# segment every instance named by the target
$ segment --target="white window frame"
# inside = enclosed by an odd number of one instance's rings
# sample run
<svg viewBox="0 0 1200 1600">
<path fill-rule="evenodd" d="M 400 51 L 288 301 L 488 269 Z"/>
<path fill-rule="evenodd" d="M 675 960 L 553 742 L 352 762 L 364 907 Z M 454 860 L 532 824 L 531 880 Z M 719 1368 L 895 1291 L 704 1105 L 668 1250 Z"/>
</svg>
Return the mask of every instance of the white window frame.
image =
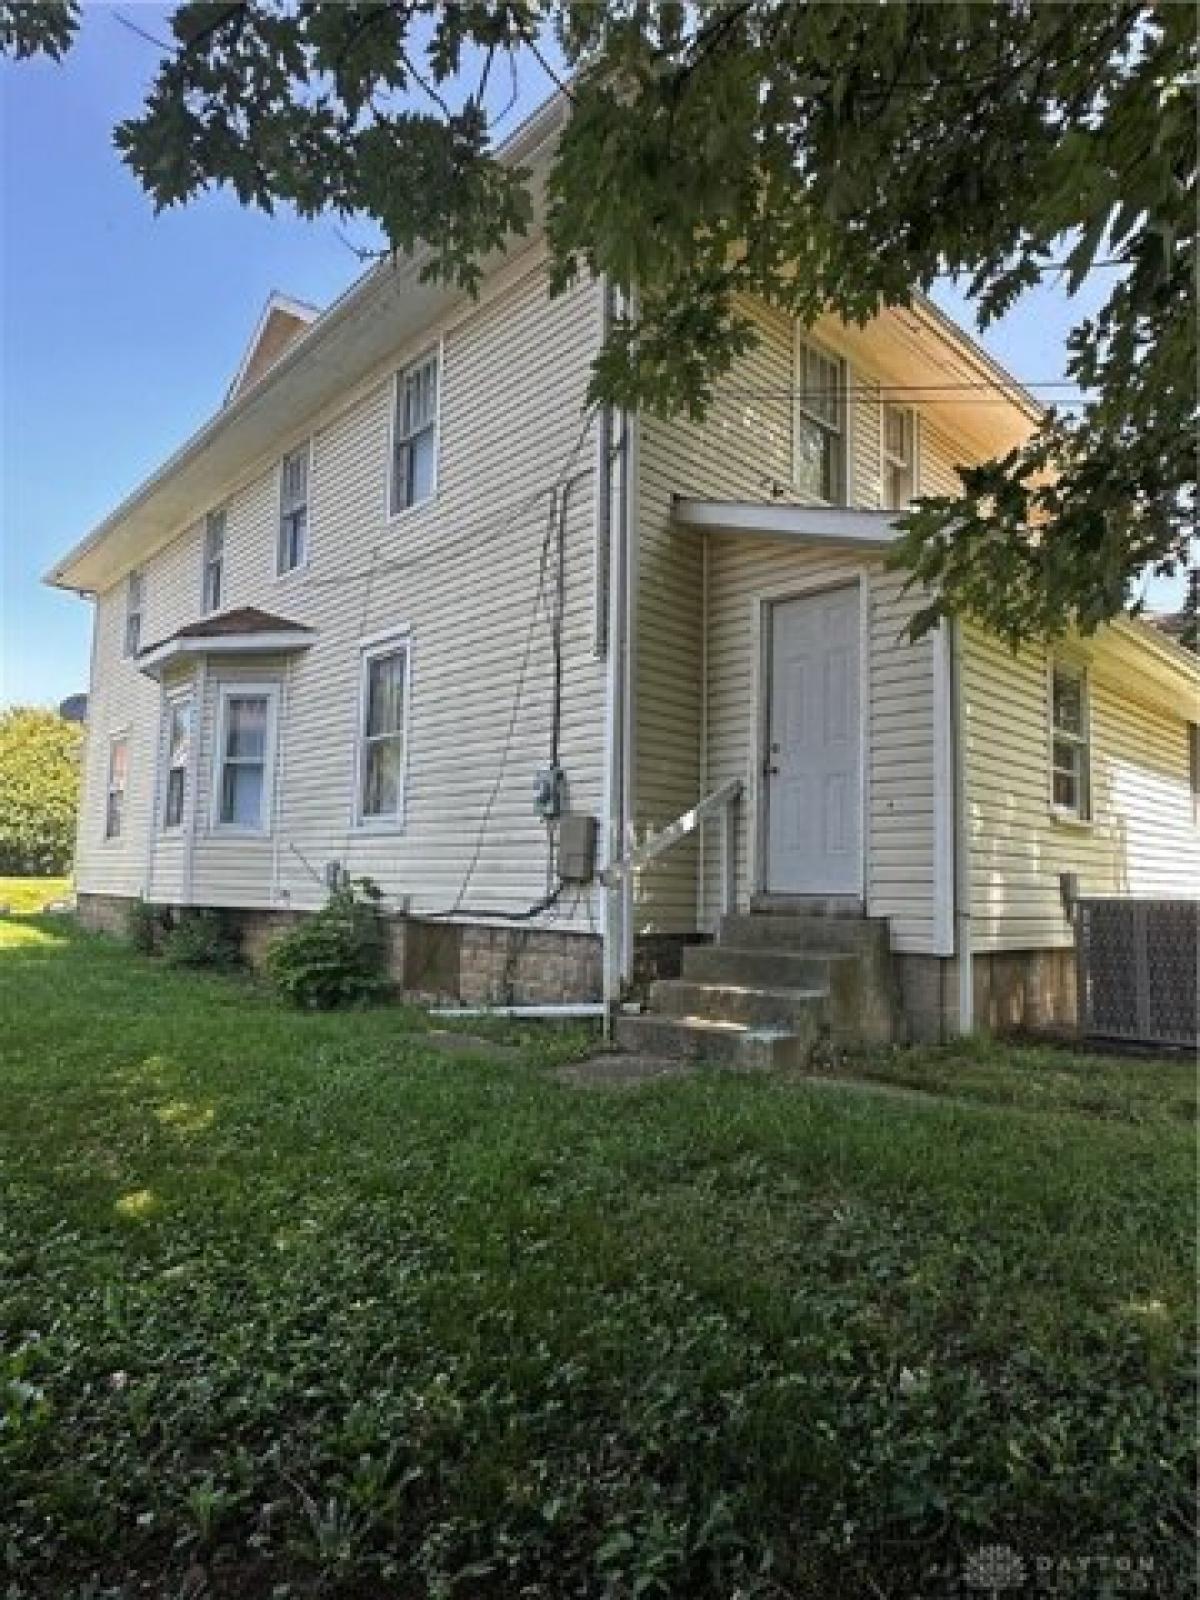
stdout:
<svg viewBox="0 0 1200 1600">
<path fill-rule="evenodd" d="M 1048 654 L 1046 684 L 1047 699 L 1046 708 L 1048 743 L 1048 795 L 1051 814 L 1057 820 L 1081 827 L 1091 827 L 1094 815 L 1090 676 L 1086 662 L 1070 655 Z M 1056 769 L 1055 742 L 1071 743 L 1080 753 L 1081 759 L 1076 781 L 1083 787 L 1075 805 L 1067 806 L 1056 800 L 1054 789 Z M 1080 689 L 1082 735 L 1075 735 L 1059 729 L 1055 719 L 1055 678 L 1059 672 L 1077 679 Z"/>
<path fill-rule="evenodd" d="M 102 819 L 102 837 L 105 844 L 118 844 L 126 837 L 125 824 L 127 815 L 131 756 L 130 728 L 126 727 L 109 732 L 106 747 L 107 758 L 104 793 L 104 807 Z M 110 831 L 109 825 L 111 800 L 114 793 L 113 777 L 114 771 L 114 750 L 119 745 L 125 745 L 125 781 L 121 790 L 120 825 L 116 831 Z"/>
<path fill-rule="evenodd" d="M 795 387 L 792 421 L 792 474 L 795 487 L 800 488 L 798 472 L 800 426 L 802 419 L 815 424 L 834 437 L 837 445 L 834 471 L 833 498 L 816 497 L 815 504 L 834 506 L 849 505 L 850 463 L 850 411 L 847 392 L 848 367 L 845 359 L 820 341 L 797 328 L 794 342 L 792 367 Z M 810 349 L 815 355 L 835 368 L 837 377 L 837 425 L 832 425 L 828 418 L 813 410 L 805 402 L 802 355 Z"/>
<path fill-rule="evenodd" d="M 278 733 L 279 683 L 274 681 L 230 681 L 218 685 L 217 737 L 213 750 L 210 832 L 237 837 L 268 838 L 274 831 L 275 771 Z M 267 702 L 267 716 L 263 763 L 263 783 L 259 826 L 250 826 L 222 820 L 221 806 L 228 726 L 228 711 L 230 700 L 264 698 Z"/>
<path fill-rule="evenodd" d="M 145 610 L 145 574 L 141 568 L 135 568 L 127 575 L 125 610 L 122 643 L 122 655 L 124 659 L 133 659 L 139 652 L 142 641 L 141 637 Z"/>
<path fill-rule="evenodd" d="M 277 476 L 277 498 L 275 570 L 277 580 L 283 580 L 307 569 L 311 556 L 313 517 L 313 488 L 314 442 L 311 437 L 284 453 L 280 458 Z M 292 566 L 282 567 L 284 520 L 284 483 L 287 463 L 300 455 L 306 457 L 305 500 L 305 528 L 301 558 Z"/>
<path fill-rule="evenodd" d="M 201 576 L 201 611 L 205 616 L 222 610 L 225 598 L 224 566 L 228 524 L 227 509 L 222 507 L 211 510 L 206 514 L 203 530 Z M 209 578 L 215 567 L 217 575 L 215 604 L 210 598 Z M 219 545 L 213 536 L 215 529 L 219 529 Z"/>
<path fill-rule="evenodd" d="M 444 341 L 439 340 L 437 344 L 424 350 L 421 354 L 397 370 L 392 377 L 390 401 L 385 514 L 389 522 L 397 521 L 433 504 L 438 496 L 440 481 L 441 414 L 444 370 Z M 423 498 L 401 506 L 396 505 L 396 461 L 398 445 L 403 442 L 398 432 L 399 412 L 403 380 L 410 374 L 433 362 L 435 369 L 435 394 L 432 424 L 433 436 L 433 452 L 432 475 L 429 493 Z"/>
<path fill-rule="evenodd" d="M 917 441 L 918 419 L 914 407 L 884 398 L 881 403 L 880 424 L 881 501 L 884 509 L 903 511 L 918 495 L 918 452 Z M 908 459 L 898 456 L 888 446 L 887 425 L 889 411 L 900 412 L 907 420 Z M 889 492 L 889 470 L 896 468 L 908 472 L 909 480 L 909 497 L 897 506 L 891 503 Z"/>
<path fill-rule="evenodd" d="M 352 813 L 355 826 L 368 832 L 402 832 L 406 821 L 411 719 L 412 668 L 412 637 L 407 627 L 362 640 L 359 650 L 359 679 L 354 761 L 354 786 Z M 369 666 L 371 661 L 401 651 L 404 655 L 404 712 L 401 732 L 403 743 L 397 810 L 393 815 L 378 816 L 366 814 L 363 809 L 367 751 L 366 722 L 368 703 Z"/>
<path fill-rule="evenodd" d="M 181 834 L 188 826 L 190 814 L 190 782 L 193 764 L 192 751 L 197 732 L 195 699 L 191 687 L 171 692 L 164 697 L 162 726 L 160 734 L 162 758 L 158 802 L 159 827 L 161 832 L 168 835 Z M 185 710 L 189 718 L 188 736 L 182 763 L 177 766 L 172 763 L 171 736 L 174 717 L 181 710 Z M 182 772 L 183 793 L 179 821 L 171 823 L 167 817 L 167 806 L 172 773 L 177 770 Z"/>
<path fill-rule="evenodd" d="M 1189 766 L 1189 792 L 1191 808 L 1191 818 L 1194 826 L 1200 829 L 1200 721 L 1188 721 L 1187 726 Z"/>
</svg>

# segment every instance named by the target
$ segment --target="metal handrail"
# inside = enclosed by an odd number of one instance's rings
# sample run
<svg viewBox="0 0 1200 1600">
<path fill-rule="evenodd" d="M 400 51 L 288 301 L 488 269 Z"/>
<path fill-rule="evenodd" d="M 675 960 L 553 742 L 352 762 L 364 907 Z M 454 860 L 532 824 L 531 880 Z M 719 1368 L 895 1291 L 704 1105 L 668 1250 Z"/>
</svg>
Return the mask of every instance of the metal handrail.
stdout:
<svg viewBox="0 0 1200 1600">
<path fill-rule="evenodd" d="M 667 852 L 713 815 L 722 814 L 721 855 L 722 909 L 726 914 L 733 910 L 736 896 L 736 808 L 744 789 L 743 780 L 736 778 L 727 781 L 627 855 L 605 868 L 600 879 L 607 886 L 614 886 L 628 873 L 636 872 Z"/>
</svg>

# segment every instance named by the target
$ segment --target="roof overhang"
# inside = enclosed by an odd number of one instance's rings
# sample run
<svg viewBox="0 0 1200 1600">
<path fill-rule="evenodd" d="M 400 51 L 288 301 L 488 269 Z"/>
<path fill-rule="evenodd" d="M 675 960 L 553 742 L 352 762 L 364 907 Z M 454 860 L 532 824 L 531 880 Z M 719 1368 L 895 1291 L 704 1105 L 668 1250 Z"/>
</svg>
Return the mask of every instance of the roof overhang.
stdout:
<svg viewBox="0 0 1200 1600">
<path fill-rule="evenodd" d="M 159 644 L 150 647 L 139 655 L 137 664 L 141 671 L 152 678 L 161 678 L 168 668 L 174 665 L 201 657 L 278 655 L 298 652 L 309 648 L 316 640 L 316 631 L 311 629 L 295 627 L 270 631 L 257 631 L 238 634 L 204 635 L 177 634 Z"/>
<path fill-rule="evenodd" d="M 776 502 L 720 501 L 677 496 L 672 507 L 673 520 L 679 527 L 718 534 L 771 539 L 791 543 L 821 545 L 875 552 L 887 550 L 899 537 L 895 517 L 892 512 L 834 507 L 812 507 Z"/>
</svg>

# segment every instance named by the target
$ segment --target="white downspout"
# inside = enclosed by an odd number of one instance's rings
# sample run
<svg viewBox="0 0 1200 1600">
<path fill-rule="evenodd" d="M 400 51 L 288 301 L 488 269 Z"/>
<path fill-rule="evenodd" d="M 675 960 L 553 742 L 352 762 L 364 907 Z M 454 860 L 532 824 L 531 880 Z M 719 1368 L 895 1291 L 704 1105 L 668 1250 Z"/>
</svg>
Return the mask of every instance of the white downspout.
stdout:
<svg viewBox="0 0 1200 1600">
<path fill-rule="evenodd" d="M 639 498 L 639 423 L 637 413 L 626 410 L 623 415 L 624 432 L 621 537 L 623 548 L 624 600 L 622 694 L 622 833 L 624 854 L 631 853 L 635 847 L 636 731 Z M 624 985 L 633 978 L 635 922 L 633 874 L 624 874 L 621 883 L 621 974 Z M 630 295 L 626 314 L 636 318 L 636 298 Z"/>
<path fill-rule="evenodd" d="M 603 808 L 604 864 L 608 868 L 621 858 L 623 836 L 623 750 L 622 745 L 625 653 L 624 648 L 625 524 L 620 505 L 627 441 L 625 413 L 614 414 L 609 446 L 602 467 L 606 519 L 609 535 L 609 569 L 604 746 L 605 754 Z M 603 888 L 603 993 L 606 1035 L 622 996 L 621 967 L 623 897 L 619 885 L 609 880 Z M 602 280 L 602 336 L 608 336 L 612 293 L 606 280 Z M 602 439 L 610 430 L 600 429 Z M 619 515 L 612 515 L 616 501 Z"/>
<path fill-rule="evenodd" d="M 975 1025 L 973 969 L 970 843 L 967 809 L 967 762 L 962 674 L 962 631 L 958 620 L 950 622 L 951 729 L 954 781 L 954 896 L 958 991 L 958 1029 L 961 1034 L 973 1033 Z"/>
</svg>

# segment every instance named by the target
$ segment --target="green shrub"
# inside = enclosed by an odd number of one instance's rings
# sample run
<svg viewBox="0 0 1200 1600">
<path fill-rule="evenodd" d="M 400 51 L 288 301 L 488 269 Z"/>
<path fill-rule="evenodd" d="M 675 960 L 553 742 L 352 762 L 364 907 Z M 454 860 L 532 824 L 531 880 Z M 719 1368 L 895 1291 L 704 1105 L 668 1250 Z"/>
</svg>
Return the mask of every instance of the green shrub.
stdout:
<svg viewBox="0 0 1200 1600">
<path fill-rule="evenodd" d="M 267 972 L 282 995 L 298 1006 L 314 1009 L 327 1009 L 366 1002 L 386 990 L 384 931 L 379 909 L 381 892 L 370 879 L 354 880 L 332 892 L 326 905 L 271 945 L 267 957 Z"/>
<path fill-rule="evenodd" d="M 30 875 L 62 874 L 70 867 L 74 850 L 83 733 L 81 727 L 48 710 L 18 706 L 0 714 L 0 873 Z"/>
<path fill-rule="evenodd" d="M 164 961 L 173 966 L 226 970 L 240 963 L 240 943 L 225 914 L 214 909 L 188 909 L 181 912 L 161 941 L 161 951 Z"/>
<path fill-rule="evenodd" d="M 164 929 L 163 911 L 140 898 L 131 902 L 126 913 L 126 936 L 134 950 L 142 954 L 151 955 L 155 953 Z"/>
</svg>

